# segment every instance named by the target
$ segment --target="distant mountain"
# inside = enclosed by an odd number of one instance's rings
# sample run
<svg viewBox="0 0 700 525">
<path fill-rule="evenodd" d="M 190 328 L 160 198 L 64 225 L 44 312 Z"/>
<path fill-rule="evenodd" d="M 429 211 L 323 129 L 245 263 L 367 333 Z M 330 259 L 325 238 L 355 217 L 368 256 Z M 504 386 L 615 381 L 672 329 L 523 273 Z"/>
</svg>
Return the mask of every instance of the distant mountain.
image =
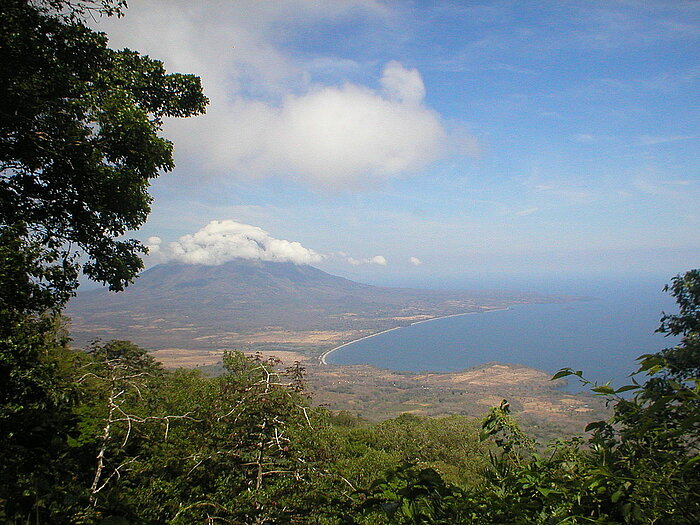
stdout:
<svg viewBox="0 0 700 525">
<path fill-rule="evenodd" d="M 69 303 L 66 313 L 73 319 L 73 335 L 79 345 L 95 337 L 129 339 L 150 348 L 218 348 L 237 334 L 250 334 L 268 330 L 309 331 L 337 331 L 378 330 L 425 318 L 506 306 L 526 302 L 549 302 L 558 298 L 528 294 L 447 292 L 370 286 L 332 275 L 307 265 L 238 259 L 218 266 L 174 264 L 162 264 L 143 272 L 133 285 L 118 294 L 99 289 L 82 292 Z"/>
</svg>

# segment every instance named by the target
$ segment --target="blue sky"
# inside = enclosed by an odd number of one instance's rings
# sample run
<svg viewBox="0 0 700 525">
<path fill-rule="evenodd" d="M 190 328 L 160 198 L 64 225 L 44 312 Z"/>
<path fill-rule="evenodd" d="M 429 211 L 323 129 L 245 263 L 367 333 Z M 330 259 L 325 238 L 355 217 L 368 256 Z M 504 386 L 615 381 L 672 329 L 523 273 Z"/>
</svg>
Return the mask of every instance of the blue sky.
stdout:
<svg viewBox="0 0 700 525">
<path fill-rule="evenodd" d="M 132 1 L 124 19 L 100 21 L 94 27 L 109 33 L 113 47 L 130 47 L 164 60 L 168 70 L 198 73 L 212 102 L 206 117 L 166 123 L 166 134 L 175 142 L 177 169 L 154 181 L 152 218 L 135 236 L 155 247 L 148 264 L 166 260 L 216 263 L 237 255 L 312 263 L 326 271 L 374 283 L 427 284 L 470 277 L 506 275 L 561 276 L 602 274 L 667 277 L 700 264 L 700 1 L 403 2 L 279 0 L 274 2 Z"/>
</svg>

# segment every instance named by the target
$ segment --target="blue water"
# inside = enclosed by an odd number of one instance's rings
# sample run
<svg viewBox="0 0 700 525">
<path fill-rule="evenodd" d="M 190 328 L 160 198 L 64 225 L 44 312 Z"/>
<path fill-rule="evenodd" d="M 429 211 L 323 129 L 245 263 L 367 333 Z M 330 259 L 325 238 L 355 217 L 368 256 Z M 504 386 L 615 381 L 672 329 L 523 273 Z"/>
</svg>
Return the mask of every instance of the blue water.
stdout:
<svg viewBox="0 0 700 525">
<path fill-rule="evenodd" d="M 582 370 L 588 379 L 602 383 L 610 380 L 616 385 L 627 384 L 626 377 L 637 368 L 636 358 L 642 354 L 654 352 L 674 344 L 675 340 L 653 333 L 658 326 L 661 311 L 676 313 L 673 299 L 661 292 L 663 283 L 597 283 L 579 284 L 578 293 L 593 299 L 555 304 L 521 305 L 508 310 L 445 318 L 409 326 L 348 345 L 328 356 L 327 361 L 334 364 L 368 364 L 387 369 L 407 371 L 455 371 L 490 362 L 520 364 L 553 373 L 564 367 Z M 576 390 L 577 382 L 570 386 Z"/>
</svg>

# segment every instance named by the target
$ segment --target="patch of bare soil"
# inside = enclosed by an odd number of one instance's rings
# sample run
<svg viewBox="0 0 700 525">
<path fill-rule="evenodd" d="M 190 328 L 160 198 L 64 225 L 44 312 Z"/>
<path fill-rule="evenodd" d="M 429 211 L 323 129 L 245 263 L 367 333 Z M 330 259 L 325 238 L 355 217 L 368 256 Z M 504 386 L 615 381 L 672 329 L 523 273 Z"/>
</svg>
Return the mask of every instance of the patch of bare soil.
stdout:
<svg viewBox="0 0 700 525">
<path fill-rule="evenodd" d="M 195 351 L 183 349 L 171 348 L 151 352 L 151 355 L 167 369 L 203 367 L 216 364 L 222 361 L 225 350 L 211 351 Z M 272 357 L 279 359 L 286 364 L 292 364 L 297 361 L 301 363 L 305 363 L 316 359 L 298 352 L 276 350 L 278 351 L 244 352 L 244 354 L 251 356 L 259 354 L 265 359 Z"/>
<path fill-rule="evenodd" d="M 356 333 L 352 331 L 323 331 L 319 330 L 307 331 L 275 330 L 264 331 L 241 335 L 241 339 L 249 344 L 262 343 L 294 344 L 323 345 L 331 345 L 340 344 L 342 341 L 351 339 L 355 337 Z"/>
<path fill-rule="evenodd" d="M 192 368 L 217 364 L 222 360 L 223 351 L 196 351 L 185 349 L 173 348 L 151 351 L 151 355 L 165 367 L 169 369 L 182 368 Z"/>
<path fill-rule="evenodd" d="M 453 414 L 481 417 L 492 407 L 497 406 L 505 399 L 509 402 L 516 417 L 527 430 L 542 441 L 582 434 L 587 423 L 609 417 L 601 400 L 589 394 L 573 394 L 561 389 L 565 381 L 551 381 L 549 373 L 518 365 L 490 363 L 486 365 L 454 373 L 435 373 L 421 374 L 394 372 L 364 365 L 344 366 L 321 366 L 314 364 L 308 366 L 308 381 L 313 394 L 314 403 L 336 410 L 347 410 L 374 421 L 395 417 L 403 413 L 430 416 L 441 416 Z"/>
</svg>

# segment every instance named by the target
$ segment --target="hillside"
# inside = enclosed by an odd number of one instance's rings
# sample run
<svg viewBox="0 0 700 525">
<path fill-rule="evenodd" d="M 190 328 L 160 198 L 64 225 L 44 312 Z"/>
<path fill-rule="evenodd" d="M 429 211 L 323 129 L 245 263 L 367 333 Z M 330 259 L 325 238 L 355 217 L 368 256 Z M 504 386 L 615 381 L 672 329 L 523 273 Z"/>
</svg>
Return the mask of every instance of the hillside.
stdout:
<svg viewBox="0 0 700 525">
<path fill-rule="evenodd" d="M 72 334 L 79 345 L 93 339 L 129 339 L 152 350 L 220 351 L 225 348 L 260 350 L 290 349 L 318 353 L 340 342 L 388 328 L 431 317 L 497 308 L 522 303 L 562 301 L 567 298 L 528 294 L 497 292 L 452 292 L 370 286 L 329 274 L 311 266 L 239 259 L 219 266 L 173 264 L 158 265 L 142 273 L 133 285 L 117 294 L 102 290 L 82 291 L 69 305 L 66 312 L 72 319 Z"/>
</svg>

